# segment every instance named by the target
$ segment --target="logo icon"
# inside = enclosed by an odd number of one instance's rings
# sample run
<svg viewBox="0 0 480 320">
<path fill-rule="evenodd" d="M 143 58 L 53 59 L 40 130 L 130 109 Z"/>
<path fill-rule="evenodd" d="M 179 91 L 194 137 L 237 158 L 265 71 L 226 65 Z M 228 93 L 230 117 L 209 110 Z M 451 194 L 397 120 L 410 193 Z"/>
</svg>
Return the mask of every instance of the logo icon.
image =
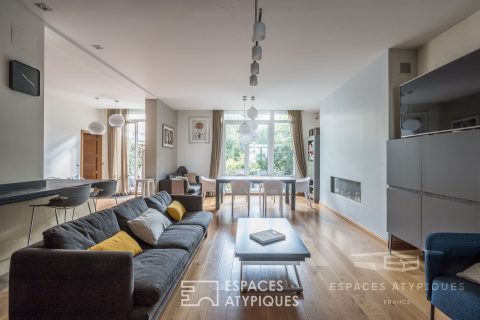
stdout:
<svg viewBox="0 0 480 320">
<path fill-rule="evenodd" d="M 219 307 L 219 281 L 213 280 L 184 280 L 181 284 L 181 306 L 190 307 L 197 307 L 201 305 L 202 301 L 209 301 L 212 307 Z"/>
</svg>

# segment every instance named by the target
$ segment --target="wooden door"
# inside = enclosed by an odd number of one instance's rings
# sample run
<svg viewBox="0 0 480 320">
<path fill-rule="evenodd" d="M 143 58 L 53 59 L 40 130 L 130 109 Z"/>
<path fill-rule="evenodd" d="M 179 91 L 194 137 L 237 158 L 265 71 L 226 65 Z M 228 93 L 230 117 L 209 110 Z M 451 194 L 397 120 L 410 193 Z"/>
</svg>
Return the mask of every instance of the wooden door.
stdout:
<svg viewBox="0 0 480 320">
<path fill-rule="evenodd" d="M 89 179 L 102 179 L 102 135 L 91 135 L 88 131 L 82 130 L 81 135 L 81 159 L 80 174 L 82 178 Z"/>
</svg>

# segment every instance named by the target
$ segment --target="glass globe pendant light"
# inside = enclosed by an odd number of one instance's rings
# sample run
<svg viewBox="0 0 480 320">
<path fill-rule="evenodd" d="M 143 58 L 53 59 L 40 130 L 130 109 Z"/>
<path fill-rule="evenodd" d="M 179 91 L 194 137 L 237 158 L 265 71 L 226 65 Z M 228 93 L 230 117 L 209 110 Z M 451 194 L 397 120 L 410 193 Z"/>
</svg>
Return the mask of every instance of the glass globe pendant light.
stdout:
<svg viewBox="0 0 480 320">
<path fill-rule="evenodd" d="M 123 115 L 119 114 L 111 114 L 108 120 L 110 126 L 115 128 L 119 128 L 124 126 L 125 122 L 125 119 Z"/>
<path fill-rule="evenodd" d="M 98 121 L 94 121 L 89 124 L 88 129 L 89 133 L 93 135 L 101 135 L 105 134 L 106 130 L 106 128 L 104 124 Z"/>
<path fill-rule="evenodd" d="M 248 117 L 252 120 L 253 120 L 257 117 L 258 113 L 258 111 L 254 106 L 253 104 L 255 100 L 255 98 L 256 97 L 252 96 L 251 97 L 252 106 L 248 109 L 247 114 Z"/>
<path fill-rule="evenodd" d="M 94 121 L 89 124 L 88 129 L 89 133 L 93 135 L 101 135 L 105 134 L 106 130 L 106 126 L 101 122 L 97 121 Z M 96 100 L 97 108 L 98 110 L 99 108 L 99 97 L 95 97 L 94 99 Z"/>
<path fill-rule="evenodd" d="M 126 121 L 125 120 L 124 116 L 120 114 L 111 114 L 108 120 L 110 126 L 114 128 L 119 128 L 124 126 Z M 118 105 L 119 100 L 115 100 L 115 104 L 116 102 Z"/>
</svg>

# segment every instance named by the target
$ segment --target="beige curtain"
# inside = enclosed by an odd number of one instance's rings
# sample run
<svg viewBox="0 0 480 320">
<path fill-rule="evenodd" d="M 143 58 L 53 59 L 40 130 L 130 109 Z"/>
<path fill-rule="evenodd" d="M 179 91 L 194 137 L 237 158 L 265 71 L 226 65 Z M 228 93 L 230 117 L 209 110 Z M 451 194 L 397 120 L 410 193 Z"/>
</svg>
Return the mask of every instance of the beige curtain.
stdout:
<svg viewBox="0 0 480 320">
<path fill-rule="evenodd" d="M 305 155 L 305 151 L 303 135 L 302 116 L 301 110 L 289 110 L 288 113 L 291 130 L 292 138 L 294 146 L 296 163 L 299 174 L 302 178 L 307 176 L 307 169 Z"/>
<path fill-rule="evenodd" d="M 217 178 L 220 166 L 222 146 L 223 136 L 223 124 L 224 110 L 214 110 L 212 120 L 212 146 L 211 157 L 209 178 Z"/>
<path fill-rule="evenodd" d="M 128 146 L 127 135 L 127 124 L 120 128 L 114 128 L 108 125 L 108 166 L 109 178 L 118 181 L 117 188 L 117 192 L 123 194 L 128 194 L 128 154 L 127 150 Z M 128 115 L 128 110 L 124 109 L 108 109 L 108 117 L 113 114 L 122 114 L 126 119 Z"/>
</svg>

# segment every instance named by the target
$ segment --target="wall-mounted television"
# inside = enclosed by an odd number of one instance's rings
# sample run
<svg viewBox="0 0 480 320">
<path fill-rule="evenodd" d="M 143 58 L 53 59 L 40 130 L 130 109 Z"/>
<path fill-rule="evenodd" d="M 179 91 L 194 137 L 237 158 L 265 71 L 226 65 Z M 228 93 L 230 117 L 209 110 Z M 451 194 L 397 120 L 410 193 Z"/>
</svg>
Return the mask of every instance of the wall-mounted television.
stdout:
<svg viewBox="0 0 480 320">
<path fill-rule="evenodd" d="M 439 132 L 469 129 L 480 126 L 480 49 L 430 72 L 414 79 L 400 86 L 400 128 L 402 137 Z"/>
</svg>

